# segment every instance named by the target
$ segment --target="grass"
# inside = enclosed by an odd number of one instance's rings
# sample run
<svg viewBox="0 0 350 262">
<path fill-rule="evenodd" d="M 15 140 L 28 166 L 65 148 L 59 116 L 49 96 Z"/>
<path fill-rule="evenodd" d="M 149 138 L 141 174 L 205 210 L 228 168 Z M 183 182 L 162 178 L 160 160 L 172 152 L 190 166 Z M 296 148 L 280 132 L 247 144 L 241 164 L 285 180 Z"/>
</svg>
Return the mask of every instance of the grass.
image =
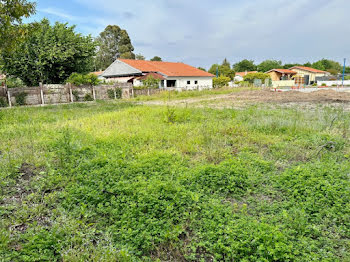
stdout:
<svg viewBox="0 0 350 262">
<path fill-rule="evenodd" d="M 0 111 L 0 261 L 346 261 L 350 260 L 350 163 L 349 132 L 350 116 L 340 108 L 319 107 L 312 111 L 282 108 L 271 109 L 262 105 L 250 107 L 242 110 L 198 108 L 179 108 L 140 106 L 123 102 L 101 102 L 32 108 L 16 108 Z"/>
<path fill-rule="evenodd" d="M 242 91 L 249 90 L 258 90 L 261 88 L 251 88 L 241 87 L 237 88 L 223 87 L 225 88 L 220 88 L 208 90 L 196 91 L 181 91 L 183 92 L 175 91 L 165 91 L 158 93 L 160 94 L 155 94 L 151 96 L 139 96 L 132 99 L 130 100 L 133 101 L 142 101 L 163 100 L 175 100 L 191 98 L 204 97 L 216 95 L 220 95 L 229 94 Z"/>
</svg>

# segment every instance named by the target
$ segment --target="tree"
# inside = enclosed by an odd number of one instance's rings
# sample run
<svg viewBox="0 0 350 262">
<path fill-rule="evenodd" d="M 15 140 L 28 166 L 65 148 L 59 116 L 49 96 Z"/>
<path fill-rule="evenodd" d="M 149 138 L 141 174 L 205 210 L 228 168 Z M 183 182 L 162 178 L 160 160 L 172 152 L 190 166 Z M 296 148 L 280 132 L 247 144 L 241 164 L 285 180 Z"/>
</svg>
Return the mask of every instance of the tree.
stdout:
<svg viewBox="0 0 350 262">
<path fill-rule="evenodd" d="M 162 58 L 158 56 L 154 56 L 150 61 L 162 61 Z"/>
<path fill-rule="evenodd" d="M 210 73 L 216 75 L 218 70 L 218 72 L 219 76 L 223 76 L 228 77 L 232 80 L 235 76 L 235 71 L 229 67 L 225 65 L 223 65 L 213 64 L 209 70 L 207 71 Z"/>
<path fill-rule="evenodd" d="M 143 86 L 146 88 L 150 89 L 154 89 L 159 88 L 159 84 L 160 80 L 155 78 L 151 75 L 146 78 L 146 79 L 141 82 L 143 82 Z"/>
<path fill-rule="evenodd" d="M 261 72 L 266 72 L 272 69 L 280 68 L 282 67 L 282 63 L 281 61 L 271 60 L 265 60 L 257 66 L 258 71 Z"/>
<path fill-rule="evenodd" d="M 96 65 L 98 69 L 104 70 L 118 58 L 131 59 L 135 59 L 134 48 L 132 44 L 128 34 L 126 30 L 121 29 L 118 25 L 108 25 L 103 32 L 102 31 L 97 39 L 98 46 L 98 50 L 96 58 Z"/>
<path fill-rule="evenodd" d="M 206 69 L 202 67 L 198 67 L 198 69 L 199 69 L 206 72 Z"/>
<path fill-rule="evenodd" d="M 66 24 L 56 22 L 52 27 L 47 19 L 44 19 L 40 22 L 33 23 L 35 29 L 25 38 L 23 42 L 18 45 L 12 53 L 3 53 L 4 64 L 3 71 L 7 74 L 19 77 L 25 84 L 35 86 L 40 82 L 51 83 L 63 83 L 73 72 L 82 73 L 86 73 L 91 72 L 93 64 L 93 57 L 95 53 L 96 46 L 91 36 L 83 36 L 74 32 L 75 26 L 68 27 Z"/>
<path fill-rule="evenodd" d="M 263 81 L 266 79 L 270 79 L 270 75 L 265 73 L 257 72 L 259 73 L 250 73 L 244 76 L 244 81 L 248 81 L 250 83 L 254 83 L 255 78 L 256 79 L 259 79 Z"/>
<path fill-rule="evenodd" d="M 136 60 L 145 60 L 146 58 L 141 54 L 137 54 L 135 57 Z"/>
<path fill-rule="evenodd" d="M 231 68 L 231 65 L 227 59 L 225 58 L 222 63 L 222 66 L 225 66 Z"/>
<path fill-rule="evenodd" d="M 245 59 L 233 65 L 233 69 L 237 72 L 254 71 L 258 70 L 257 69 L 256 64 L 255 66 L 254 61 Z"/>
<path fill-rule="evenodd" d="M 28 30 L 28 27 L 22 26 L 22 19 L 23 17 L 27 18 L 31 15 L 35 13 L 36 4 L 25 0 L 1 0 L 0 3 L 0 50 L 3 52 L 7 52 L 11 50 L 15 43 L 18 43 L 18 40 L 24 37 Z"/>
<path fill-rule="evenodd" d="M 291 67 L 297 66 L 301 66 L 301 64 L 293 63 L 289 64 L 287 64 L 283 65 L 283 68 L 286 69 L 293 68 Z"/>
<path fill-rule="evenodd" d="M 329 69 L 331 73 L 335 73 L 336 74 L 342 72 L 342 65 L 339 63 L 335 61 L 326 59 L 322 59 L 312 64 L 312 66 L 313 68 L 325 71 L 329 71 Z"/>
</svg>

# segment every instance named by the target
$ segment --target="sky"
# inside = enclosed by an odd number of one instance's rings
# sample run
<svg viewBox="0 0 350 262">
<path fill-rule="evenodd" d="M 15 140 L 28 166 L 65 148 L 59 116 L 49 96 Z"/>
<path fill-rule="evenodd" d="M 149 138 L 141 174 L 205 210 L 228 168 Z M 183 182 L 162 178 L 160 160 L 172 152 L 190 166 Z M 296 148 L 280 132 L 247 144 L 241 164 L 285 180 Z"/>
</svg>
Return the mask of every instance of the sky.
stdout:
<svg viewBox="0 0 350 262">
<path fill-rule="evenodd" d="M 132 41 L 136 54 L 143 54 L 148 60 L 156 55 L 162 57 L 164 61 L 182 62 L 197 66 L 208 67 L 214 63 L 221 63 L 225 57 L 233 64 L 243 59 L 253 60 L 258 63 L 266 59 L 272 59 L 281 60 L 285 63 L 302 63 L 327 58 L 342 62 L 345 57 L 350 62 L 350 28 L 349 24 L 350 0 L 208 0 L 83 0 L 37 0 L 37 13 L 30 20 L 39 20 L 45 17 L 52 21 L 67 22 L 71 25 L 76 25 L 76 31 L 86 35 L 98 36 L 108 24 L 117 25 L 127 30 Z"/>
</svg>

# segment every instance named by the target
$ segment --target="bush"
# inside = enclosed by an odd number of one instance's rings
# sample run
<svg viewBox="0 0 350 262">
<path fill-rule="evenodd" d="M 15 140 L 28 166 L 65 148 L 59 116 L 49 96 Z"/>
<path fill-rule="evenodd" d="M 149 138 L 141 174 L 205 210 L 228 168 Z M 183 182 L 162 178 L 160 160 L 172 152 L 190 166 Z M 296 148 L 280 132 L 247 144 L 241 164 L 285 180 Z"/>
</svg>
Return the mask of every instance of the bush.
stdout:
<svg viewBox="0 0 350 262">
<path fill-rule="evenodd" d="M 79 101 L 80 100 L 79 93 L 77 90 L 73 90 L 72 93 L 74 97 L 75 102 L 76 101 Z"/>
<path fill-rule="evenodd" d="M 1 97 L 0 98 L 0 107 L 7 107 L 8 105 L 8 104 L 5 98 Z"/>
<path fill-rule="evenodd" d="M 244 76 L 244 81 L 248 81 L 250 83 L 254 83 L 255 78 L 256 79 L 259 79 L 263 81 L 265 81 L 265 79 L 270 79 L 270 75 L 265 73 L 251 73 Z"/>
<path fill-rule="evenodd" d="M 143 81 L 143 87 L 146 88 L 151 89 L 155 89 L 159 87 L 159 79 L 154 78 L 151 74 L 149 77 L 148 77 L 144 80 Z"/>
<path fill-rule="evenodd" d="M 328 85 L 326 83 L 322 83 L 322 85 L 320 86 L 326 87 Z"/>
<path fill-rule="evenodd" d="M 115 92 L 114 89 L 108 89 L 107 92 L 109 98 L 112 99 L 121 99 L 122 97 L 122 89 L 120 88 L 115 88 Z"/>
<path fill-rule="evenodd" d="M 66 83 L 70 83 L 76 86 L 89 85 L 95 86 L 99 84 L 101 82 L 96 75 L 92 74 L 83 74 L 73 73 L 66 81 Z"/>
<path fill-rule="evenodd" d="M 27 93 L 23 92 L 21 92 L 15 95 L 16 103 L 18 105 L 26 105 L 26 101 Z"/>
<path fill-rule="evenodd" d="M 84 97 L 84 101 L 93 101 L 94 100 L 91 94 L 86 94 Z"/>
<path fill-rule="evenodd" d="M 6 80 L 7 89 L 8 88 L 13 88 L 20 87 L 24 87 L 25 85 L 21 79 L 14 77 L 8 77 Z"/>
<path fill-rule="evenodd" d="M 315 84 L 312 84 L 312 86 L 317 86 L 317 83 L 313 83 Z"/>
<path fill-rule="evenodd" d="M 219 88 L 227 86 L 228 84 L 231 80 L 229 77 L 221 76 L 217 78 L 214 78 L 213 80 L 213 84 L 214 88 Z"/>
</svg>

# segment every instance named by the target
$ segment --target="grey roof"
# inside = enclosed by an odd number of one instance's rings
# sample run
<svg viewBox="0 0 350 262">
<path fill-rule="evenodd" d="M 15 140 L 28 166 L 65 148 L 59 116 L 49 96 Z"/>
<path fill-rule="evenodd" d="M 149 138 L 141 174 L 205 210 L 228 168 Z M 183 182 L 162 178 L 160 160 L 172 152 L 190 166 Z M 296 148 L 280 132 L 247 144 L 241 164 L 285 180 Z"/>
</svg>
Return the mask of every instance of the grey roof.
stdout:
<svg viewBox="0 0 350 262">
<path fill-rule="evenodd" d="M 143 73 L 139 70 L 117 59 L 106 69 L 102 75 L 103 77 L 107 77 L 125 76 L 130 75 L 141 74 Z"/>
</svg>

